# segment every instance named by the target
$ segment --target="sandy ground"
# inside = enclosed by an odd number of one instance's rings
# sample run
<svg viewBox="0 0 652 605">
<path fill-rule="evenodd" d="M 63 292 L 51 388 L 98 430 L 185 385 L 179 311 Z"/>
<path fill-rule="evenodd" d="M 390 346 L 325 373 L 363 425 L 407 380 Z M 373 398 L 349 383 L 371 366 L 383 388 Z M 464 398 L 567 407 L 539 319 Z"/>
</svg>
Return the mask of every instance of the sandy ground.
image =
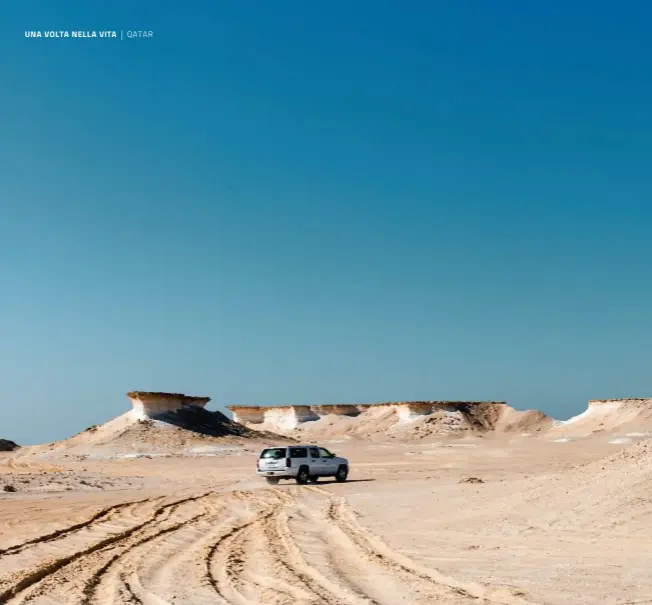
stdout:
<svg viewBox="0 0 652 605">
<path fill-rule="evenodd" d="M 598 438 L 561 442 L 524 438 L 419 441 L 415 443 L 362 443 L 350 440 L 325 445 L 351 461 L 350 481 L 340 484 L 324 480 L 306 487 L 285 481 L 273 488 L 254 475 L 258 443 L 224 450 L 193 450 L 193 455 L 107 458 L 32 455 L 26 450 L 0 454 L 0 603 L 79 604 L 139 603 L 149 605 L 194 604 L 274 605 L 343 604 L 368 605 L 493 603 L 497 604 L 624 605 L 652 603 L 652 520 L 650 502 L 652 443 L 616 444 Z"/>
</svg>

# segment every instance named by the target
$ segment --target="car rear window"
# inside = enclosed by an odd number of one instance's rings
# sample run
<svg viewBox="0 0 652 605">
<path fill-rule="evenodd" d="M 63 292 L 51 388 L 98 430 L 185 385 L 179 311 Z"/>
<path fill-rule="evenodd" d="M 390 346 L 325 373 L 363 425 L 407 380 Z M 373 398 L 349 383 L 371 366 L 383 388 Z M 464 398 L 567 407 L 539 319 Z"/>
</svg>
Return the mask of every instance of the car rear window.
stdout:
<svg viewBox="0 0 652 605">
<path fill-rule="evenodd" d="M 262 451 L 260 458 L 263 459 L 280 459 L 285 458 L 286 452 L 286 448 L 270 448 Z"/>
<path fill-rule="evenodd" d="M 291 458 L 307 458 L 308 454 L 307 452 L 307 448 L 301 447 L 291 447 L 290 450 L 290 454 Z"/>
</svg>

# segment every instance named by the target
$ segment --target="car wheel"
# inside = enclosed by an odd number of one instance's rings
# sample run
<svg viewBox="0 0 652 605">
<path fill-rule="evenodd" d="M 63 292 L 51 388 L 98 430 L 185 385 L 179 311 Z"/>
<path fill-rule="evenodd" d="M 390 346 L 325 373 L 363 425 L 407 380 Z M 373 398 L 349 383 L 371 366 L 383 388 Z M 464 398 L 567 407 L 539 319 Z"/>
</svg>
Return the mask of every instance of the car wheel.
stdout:
<svg viewBox="0 0 652 605">
<path fill-rule="evenodd" d="M 337 482 L 345 482 L 348 476 L 348 469 L 345 465 L 341 465 L 338 469 L 335 477 Z"/>
<path fill-rule="evenodd" d="M 266 480 L 268 484 L 273 485 L 277 485 L 279 482 L 279 478 L 275 477 L 266 477 Z"/>
<path fill-rule="evenodd" d="M 309 477 L 309 481 L 312 483 L 317 483 L 319 479 L 319 477 L 314 475 Z"/>
<path fill-rule="evenodd" d="M 310 475 L 307 467 L 301 467 L 298 472 L 296 479 L 297 484 L 303 484 L 301 485 L 308 483 Z"/>
</svg>

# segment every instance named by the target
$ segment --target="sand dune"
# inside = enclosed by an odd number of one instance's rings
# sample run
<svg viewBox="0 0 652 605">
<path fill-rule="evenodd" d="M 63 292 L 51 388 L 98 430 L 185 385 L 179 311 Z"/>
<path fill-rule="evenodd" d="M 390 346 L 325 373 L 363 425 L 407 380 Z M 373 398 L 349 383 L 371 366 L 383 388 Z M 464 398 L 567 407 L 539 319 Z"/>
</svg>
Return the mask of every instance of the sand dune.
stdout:
<svg viewBox="0 0 652 605">
<path fill-rule="evenodd" d="M 644 441 L 599 460 L 578 467 L 569 472 L 541 480 L 541 484 L 524 494 L 524 499 L 536 502 L 538 507 L 545 507 L 546 503 L 551 504 L 546 515 L 541 517 L 559 528 L 583 528 L 592 532 L 614 528 L 627 529 L 652 538 L 652 514 L 650 488 L 652 484 L 652 441 Z M 558 508 L 560 491 L 564 494 L 565 504 L 564 508 Z"/>
</svg>

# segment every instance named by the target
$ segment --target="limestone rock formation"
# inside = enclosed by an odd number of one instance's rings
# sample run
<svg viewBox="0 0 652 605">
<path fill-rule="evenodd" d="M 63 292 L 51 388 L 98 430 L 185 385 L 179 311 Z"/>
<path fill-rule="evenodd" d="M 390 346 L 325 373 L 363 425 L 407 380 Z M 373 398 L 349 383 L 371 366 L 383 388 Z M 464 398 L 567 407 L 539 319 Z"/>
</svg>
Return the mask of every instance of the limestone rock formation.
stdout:
<svg viewBox="0 0 652 605">
<path fill-rule="evenodd" d="M 126 394 L 131 399 L 135 415 L 141 419 L 154 418 L 162 414 L 173 412 L 191 407 L 198 408 L 204 408 L 206 404 L 210 401 L 209 397 L 188 396 L 184 394 L 159 392 L 134 391 Z"/>
<path fill-rule="evenodd" d="M 571 438 L 579 438 L 598 433 L 620 435 L 622 439 L 633 439 L 652 436 L 652 398 L 627 398 L 619 399 L 589 400 L 587 408 L 584 412 L 565 421 L 556 421 L 551 434 L 558 437 Z"/>
<path fill-rule="evenodd" d="M 505 405 L 501 402 L 464 402 L 442 401 L 415 401 L 413 402 L 389 402 L 372 404 L 348 405 L 324 405 L 310 406 L 306 405 L 274 406 L 227 406 L 232 413 L 235 421 L 253 425 L 267 423 L 277 425 L 284 429 L 291 430 L 306 422 L 318 420 L 327 415 L 353 417 L 370 411 L 395 411 L 398 419 L 402 421 L 408 421 L 418 417 L 428 415 L 440 410 L 451 410 L 470 405 L 475 405 L 479 403 Z"/>
<path fill-rule="evenodd" d="M 45 446 L 50 454 L 55 452 L 68 454 L 99 455 L 154 453 L 158 455 L 162 452 L 176 454 L 207 447 L 211 444 L 243 444 L 253 439 L 276 441 L 283 438 L 276 435 L 255 431 L 229 418 L 221 412 L 204 409 L 210 397 L 197 397 L 176 393 L 134 391 L 127 394 L 133 406 L 131 410 L 99 426 L 93 426 L 68 439 Z"/>
<path fill-rule="evenodd" d="M 508 432 L 528 428 L 532 425 L 537 425 L 535 431 L 551 423 L 549 419 L 539 411 L 517 412 L 503 402 L 483 401 L 405 401 L 355 405 L 320 405 L 316 406 L 296 405 L 279 407 L 249 406 L 228 406 L 235 421 L 257 430 L 265 430 L 288 435 L 297 432 L 316 438 L 346 434 L 353 436 L 364 437 L 387 435 L 421 438 L 434 434 L 460 434 L 466 432 L 483 433 L 489 431 Z"/>
<path fill-rule="evenodd" d="M 140 439 L 148 442 L 159 438 L 159 433 L 167 427 L 173 427 L 181 430 L 186 439 L 192 437 L 250 437 L 258 435 L 239 422 L 230 419 L 219 411 L 210 411 L 205 409 L 206 404 L 210 401 L 209 397 L 190 396 L 178 393 L 134 391 L 127 394 L 134 408 L 130 413 L 131 421 L 137 423 L 128 430 L 130 440 L 137 432 Z M 166 439 L 170 433 L 165 432 Z"/>
</svg>

